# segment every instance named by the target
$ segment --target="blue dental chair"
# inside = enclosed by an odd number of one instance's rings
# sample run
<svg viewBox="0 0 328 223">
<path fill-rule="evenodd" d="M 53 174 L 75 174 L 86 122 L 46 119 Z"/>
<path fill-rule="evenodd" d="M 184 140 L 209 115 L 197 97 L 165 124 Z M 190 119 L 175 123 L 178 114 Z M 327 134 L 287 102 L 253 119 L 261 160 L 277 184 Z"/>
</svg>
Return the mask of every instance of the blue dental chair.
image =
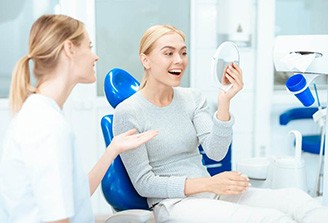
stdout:
<svg viewBox="0 0 328 223">
<path fill-rule="evenodd" d="M 117 212 L 108 219 L 107 219 L 106 223 L 121 223 L 125 222 L 136 223 L 153 223 L 154 221 L 153 213 L 149 209 L 146 198 L 140 196 L 134 188 L 129 178 L 120 156 L 118 156 L 112 163 L 108 169 L 101 183 L 103 193 L 106 200 L 112 207 Z M 135 79 L 127 72 L 118 68 L 113 68 L 106 76 L 104 82 L 104 88 L 106 97 L 111 106 L 114 108 L 121 102 L 135 93 L 139 87 L 139 82 Z M 198 147 L 203 158 L 203 163 L 207 168 L 211 176 L 220 172 L 231 170 L 231 144 L 225 158 L 219 162 L 209 159 L 204 152 L 201 146 Z M 107 147 L 110 143 L 113 137 L 112 127 L 113 123 L 113 115 L 109 114 L 104 116 L 101 120 L 101 126 L 105 142 Z"/>
<path fill-rule="evenodd" d="M 122 222 L 143 223 L 154 222 L 152 213 L 149 209 L 146 198 L 140 196 L 134 188 L 129 178 L 120 156 L 118 156 L 112 163 L 108 169 L 101 183 L 103 193 L 106 200 L 112 207 L 117 212 L 106 221 L 106 223 L 118 223 Z M 104 88 L 106 97 L 111 106 L 114 108 L 121 102 L 135 93 L 139 87 L 139 82 L 135 79 L 127 72 L 118 68 L 113 68 L 106 76 L 104 82 Z M 110 144 L 113 137 L 112 127 L 113 123 L 113 115 L 109 114 L 104 116 L 101 120 L 101 126 L 106 147 Z"/>
</svg>

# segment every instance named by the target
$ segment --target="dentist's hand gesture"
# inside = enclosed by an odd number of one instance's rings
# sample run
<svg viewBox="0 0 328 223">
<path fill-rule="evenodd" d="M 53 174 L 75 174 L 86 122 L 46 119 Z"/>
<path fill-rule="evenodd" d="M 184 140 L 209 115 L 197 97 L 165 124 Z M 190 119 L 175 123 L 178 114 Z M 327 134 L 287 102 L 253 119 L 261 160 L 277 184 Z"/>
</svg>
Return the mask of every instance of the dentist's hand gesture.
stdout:
<svg viewBox="0 0 328 223">
<path fill-rule="evenodd" d="M 132 129 L 130 130 L 114 137 L 108 149 L 110 149 L 114 151 L 117 155 L 128 150 L 136 148 L 141 145 L 145 143 L 154 137 L 158 134 L 158 131 L 154 130 L 150 130 L 145 132 L 136 134 L 137 130 L 136 129 Z"/>
<path fill-rule="evenodd" d="M 159 131 L 151 130 L 141 133 L 136 134 L 137 130 L 135 128 L 114 137 L 104 153 L 94 167 L 89 173 L 90 194 L 92 195 L 97 188 L 100 183 L 113 160 L 121 153 L 131 149 L 133 149 L 145 143 L 157 135 Z"/>
</svg>

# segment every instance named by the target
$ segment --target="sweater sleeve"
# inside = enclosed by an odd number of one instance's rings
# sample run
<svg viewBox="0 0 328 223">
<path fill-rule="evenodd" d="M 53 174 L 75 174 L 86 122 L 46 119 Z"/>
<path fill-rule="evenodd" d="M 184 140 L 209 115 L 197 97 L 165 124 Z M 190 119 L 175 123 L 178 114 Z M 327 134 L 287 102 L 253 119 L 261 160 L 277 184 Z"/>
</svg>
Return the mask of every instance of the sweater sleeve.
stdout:
<svg viewBox="0 0 328 223">
<path fill-rule="evenodd" d="M 216 112 L 213 117 L 209 113 L 209 109 L 205 97 L 200 93 L 196 91 L 192 91 L 195 105 L 195 110 L 193 116 L 193 121 L 197 134 L 199 141 L 203 148 L 207 156 L 212 159 L 217 161 L 222 160 L 225 156 L 232 141 L 232 127 L 234 122 L 234 118 L 231 114 L 230 117 L 231 117 L 229 121 L 221 121 L 216 118 Z"/>
<path fill-rule="evenodd" d="M 186 176 L 159 176 L 154 173 L 150 164 L 147 152 L 147 143 L 133 150 L 123 153 L 120 155 L 132 183 L 136 190 L 141 196 L 149 198 L 178 198 L 185 197 L 184 190 Z M 136 128 L 138 132 L 149 131 L 142 126 L 143 120 L 141 116 L 136 117 L 136 111 L 127 105 L 123 106 L 119 105 L 115 110 L 114 121 L 114 135 L 120 134 L 132 128 Z"/>
</svg>

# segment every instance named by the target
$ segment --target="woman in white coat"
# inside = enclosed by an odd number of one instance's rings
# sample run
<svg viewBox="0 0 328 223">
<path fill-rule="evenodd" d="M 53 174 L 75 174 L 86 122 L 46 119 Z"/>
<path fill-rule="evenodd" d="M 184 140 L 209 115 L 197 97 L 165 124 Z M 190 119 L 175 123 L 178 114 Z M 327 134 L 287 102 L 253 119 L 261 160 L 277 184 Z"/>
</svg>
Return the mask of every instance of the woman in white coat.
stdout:
<svg viewBox="0 0 328 223">
<path fill-rule="evenodd" d="M 38 18 L 31 28 L 28 54 L 19 60 L 13 72 L 10 94 L 10 103 L 14 117 L 10 125 L 5 141 L 0 169 L 0 206 L 4 215 L 0 219 L 10 223 L 47 222 L 65 223 L 69 222 L 84 223 L 94 222 L 90 198 L 100 183 L 112 160 L 120 153 L 139 146 L 157 135 L 156 130 L 138 134 L 132 129 L 114 138 L 99 161 L 89 173 L 89 178 L 82 170 L 77 155 L 74 135 L 70 126 L 63 114 L 63 106 L 75 85 L 79 83 L 91 83 L 95 82 L 94 66 L 99 57 L 92 52 L 92 44 L 82 22 L 70 17 L 62 15 L 45 15 Z M 32 87 L 29 66 L 29 61 L 33 61 L 33 68 L 36 84 Z"/>
</svg>

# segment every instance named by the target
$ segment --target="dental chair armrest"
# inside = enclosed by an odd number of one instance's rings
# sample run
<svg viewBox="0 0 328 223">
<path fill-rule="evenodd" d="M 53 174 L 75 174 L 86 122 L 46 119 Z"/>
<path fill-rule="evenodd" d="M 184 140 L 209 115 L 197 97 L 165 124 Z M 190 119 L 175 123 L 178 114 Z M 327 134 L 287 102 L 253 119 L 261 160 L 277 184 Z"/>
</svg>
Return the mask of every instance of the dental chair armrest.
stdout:
<svg viewBox="0 0 328 223">
<path fill-rule="evenodd" d="M 111 217 L 106 220 L 106 223 L 146 223 L 153 219 L 154 217 L 152 212 L 147 210 L 139 210 L 135 209 L 135 210 L 130 209 L 132 210 L 127 210 L 118 212 L 113 214 Z"/>
</svg>

